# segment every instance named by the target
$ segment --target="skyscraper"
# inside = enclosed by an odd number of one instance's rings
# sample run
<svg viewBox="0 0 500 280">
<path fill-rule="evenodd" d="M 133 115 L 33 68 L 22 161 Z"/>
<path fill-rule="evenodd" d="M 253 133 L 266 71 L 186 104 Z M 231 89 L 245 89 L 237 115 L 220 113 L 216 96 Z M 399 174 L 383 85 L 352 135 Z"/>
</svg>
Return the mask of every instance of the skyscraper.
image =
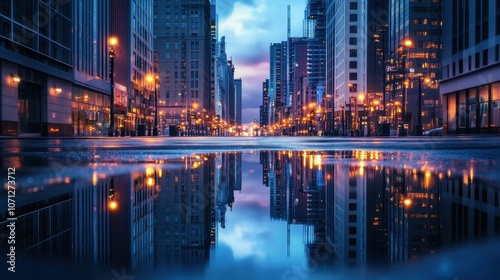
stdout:
<svg viewBox="0 0 500 280">
<path fill-rule="evenodd" d="M 72 108 L 71 117 L 73 129 L 72 135 L 106 135 L 110 120 L 110 86 L 108 44 L 110 25 L 110 1 L 89 1 L 79 0 L 73 2 L 73 44 L 74 82 L 72 88 Z M 121 111 L 125 110 L 127 102 L 127 92 L 122 85 L 115 83 L 115 108 Z M 123 119 L 120 123 L 118 117 L 114 123 L 123 125 Z"/>
<path fill-rule="evenodd" d="M 269 104 L 268 108 L 269 114 L 269 125 L 279 124 L 283 113 L 283 107 L 285 98 L 284 93 L 285 93 L 286 77 L 286 42 L 279 43 L 272 43 L 270 46 L 270 63 L 269 96 Z"/>
<path fill-rule="evenodd" d="M 387 58 L 392 61 L 392 70 L 389 74 L 389 88 L 392 106 L 391 114 L 395 123 L 403 122 L 409 125 L 409 134 L 415 133 L 415 126 L 418 121 L 418 113 L 421 109 L 421 120 L 424 130 L 440 126 L 442 122 L 441 113 L 441 103 L 438 92 L 441 66 L 441 1 L 430 1 L 416 2 L 408 0 L 391 0 L 389 7 L 389 50 Z M 422 94 L 420 109 L 418 100 L 420 90 Z"/>
<path fill-rule="evenodd" d="M 234 125 L 242 125 L 242 80 L 243 79 L 239 78 L 238 79 L 234 79 L 235 93 L 235 104 Z"/>
<path fill-rule="evenodd" d="M 327 90 L 333 90 L 332 94 L 334 99 L 334 113 L 337 120 L 336 129 L 343 135 L 359 135 L 365 126 L 367 131 L 375 130 L 376 117 L 372 122 L 368 121 L 368 117 L 364 112 L 373 104 L 380 104 L 380 100 L 383 99 L 383 71 L 384 67 L 382 46 L 384 41 L 381 34 L 387 23 L 387 1 L 373 1 L 359 0 L 350 2 L 336 1 L 329 3 L 327 25 L 328 42 L 327 83 Z M 380 108 L 376 106 L 374 111 Z M 335 76 L 333 80 L 330 75 Z"/>
<path fill-rule="evenodd" d="M 234 74 L 234 66 L 231 60 L 227 58 L 225 37 L 223 35 L 218 44 L 216 59 L 216 76 L 215 93 L 216 91 L 215 100 L 215 111 L 219 121 L 219 125 L 222 129 L 222 133 L 225 134 L 227 125 L 233 125 L 234 121 L 235 106 L 235 97 Z"/>
<path fill-rule="evenodd" d="M 264 130 L 268 128 L 269 122 L 268 114 L 269 94 L 268 90 L 269 86 L 269 79 L 266 79 L 266 81 L 262 83 L 262 104 L 260 107 L 260 128 Z"/>
<path fill-rule="evenodd" d="M 163 0 L 155 0 L 155 12 L 156 18 L 154 22 L 156 36 L 155 41 L 155 50 L 158 54 L 159 62 L 159 74 L 162 88 L 159 95 L 159 100 L 164 106 L 166 124 L 179 126 L 182 130 L 187 131 L 191 125 L 191 121 L 188 117 L 193 113 L 202 112 L 204 109 L 209 112 L 211 108 L 211 55 L 214 17 L 211 13 L 210 0 L 185 1 Z"/>
<path fill-rule="evenodd" d="M 127 131 L 137 129 L 139 125 L 145 125 L 145 128 L 151 133 L 153 128 L 155 109 L 155 101 L 154 90 L 155 84 L 148 81 L 147 76 L 154 75 L 153 34 L 153 0 L 149 0 L 138 2 L 130 0 L 125 1 L 115 0 L 110 0 L 110 37 L 117 37 L 117 43 L 114 47 L 115 58 L 114 77 L 114 81 L 115 97 L 119 97 L 115 102 L 115 128 L 119 129 L 123 128 Z M 123 92 L 127 92 L 127 97 L 123 97 Z"/>
</svg>

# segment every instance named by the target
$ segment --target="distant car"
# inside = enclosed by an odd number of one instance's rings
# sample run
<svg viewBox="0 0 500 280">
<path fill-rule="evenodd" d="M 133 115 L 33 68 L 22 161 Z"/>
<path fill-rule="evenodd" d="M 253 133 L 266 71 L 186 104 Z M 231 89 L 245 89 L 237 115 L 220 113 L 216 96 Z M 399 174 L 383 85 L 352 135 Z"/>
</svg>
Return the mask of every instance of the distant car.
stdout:
<svg viewBox="0 0 500 280">
<path fill-rule="evenodd" d="M 425 136 L 442 136 L 443 134 L 443 128 L 441 127 L 437 128 L 436 128 L 423 132 L 424 137 Z"/>
</svg>

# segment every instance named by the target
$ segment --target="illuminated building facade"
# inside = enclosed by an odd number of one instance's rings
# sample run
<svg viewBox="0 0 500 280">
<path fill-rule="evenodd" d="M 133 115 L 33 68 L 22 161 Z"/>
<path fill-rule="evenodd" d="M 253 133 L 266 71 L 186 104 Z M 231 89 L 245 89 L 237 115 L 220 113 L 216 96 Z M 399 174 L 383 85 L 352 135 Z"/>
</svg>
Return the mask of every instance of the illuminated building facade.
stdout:
<svg viewBox="0 0 500 280">
<path fill-rule="evenodd" d="M 459 1 L 453 1 L 445 0 L 443 4 L 443 32 L 442 79 L 440 83 L 440 92 L 443 102 L 443 126 L 446 133 L 454 134 L 500 133 L 500 75 L 498 75 L 500 68 L 500 2 L 491 0 Z"/>
<path fill-rule="evenodd" d="M 191 124 L 195 118 L 190 116 L 204 113 L 208 114 L 212 109 L 211 73 L 213 73 L 211 66 L 213 47 L 212 39 L 214 35 L 214 17 L 209 0 L 184 1 L 164 0 L 155 0 L 155 17 L 154 23 L 155 33 L 155 50 L 158 54 L 159 64 L 159 73 L 161 84 L 159 99 L 165 112 L 164 120 L 167 124 L 179 128 L 186 133 L 192 128 Z"/>
</svg>

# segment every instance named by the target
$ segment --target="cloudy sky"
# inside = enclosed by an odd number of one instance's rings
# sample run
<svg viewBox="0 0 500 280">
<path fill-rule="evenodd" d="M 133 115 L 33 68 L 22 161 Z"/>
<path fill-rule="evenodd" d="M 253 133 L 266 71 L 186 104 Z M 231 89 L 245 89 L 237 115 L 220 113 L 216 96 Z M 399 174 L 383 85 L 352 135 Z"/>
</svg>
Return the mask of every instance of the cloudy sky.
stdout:
<svg viewBox="0 0 500 280">
<path fill-rule="evenodd" d="M 255 119 L 259 119 L 259 107 L 262 102 L 262 83 L 269 78 L 269 44 L 286 40 L 287 32 L 287 5 L 291 4 L 291 36 L 302 36 L 302 25 L 305 5 L 307 0 L 216 0 L 219 23 L 219 37 L 226 36 L 226 50 L 228 57 L 232 58 L 235 65 L 235 78 L 242 78 L 243 84 L 243 95 L 242 99 L 243 113 L 243 124 L 249 124 Z"/>
</svg>

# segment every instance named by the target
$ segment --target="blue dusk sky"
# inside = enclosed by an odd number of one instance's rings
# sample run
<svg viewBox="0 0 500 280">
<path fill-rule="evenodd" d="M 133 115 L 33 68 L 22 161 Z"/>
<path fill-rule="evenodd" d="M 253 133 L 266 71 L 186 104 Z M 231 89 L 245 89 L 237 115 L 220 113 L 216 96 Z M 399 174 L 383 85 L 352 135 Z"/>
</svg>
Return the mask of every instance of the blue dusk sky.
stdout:
<svg viewBox="0 0 500 280">
<path fill-rule="evenodd" d="M 306 0 L 217 0 L 218 26 L 218 37 L 226 36 L 226 51 L 228 58 L 232 58 L 235 68 L 235 78 L 241 78 L 243 83 L 243 94 L 242 98 L 243 118 L 243 124 L 249 124 L 255 119 L 259 119 L 259 107 L 262 102 L 262 83 L 269 78 L 269 44 L 285 41 L 287 37 L 287 5 L 291 5 L 291 36 L 303 36 L 303 22 Z"/>
</svg>

